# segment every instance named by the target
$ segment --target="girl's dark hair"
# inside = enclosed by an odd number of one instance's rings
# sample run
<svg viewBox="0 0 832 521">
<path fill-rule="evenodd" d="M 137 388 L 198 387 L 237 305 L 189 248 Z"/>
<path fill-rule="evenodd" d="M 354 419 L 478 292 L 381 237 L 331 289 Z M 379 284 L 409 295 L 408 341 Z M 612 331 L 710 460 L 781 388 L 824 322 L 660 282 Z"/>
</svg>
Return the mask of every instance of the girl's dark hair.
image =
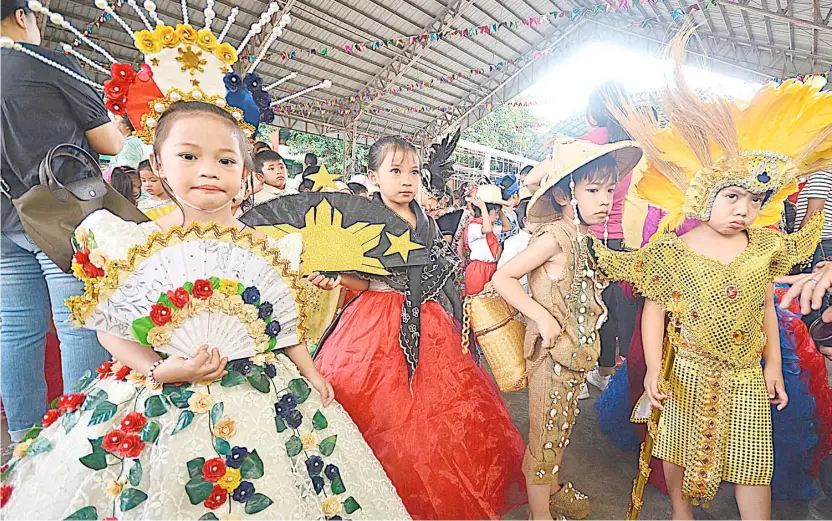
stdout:
<svg viewBox="0 0 832 521">
<path fill-rule="evenodd" d="M 138 165 L 136 169 L 137 174 L 143 170 L 147 170 L 152 172 L 152 167 L 149 161 L 150 160 L 142 160 Z"/>
<path fill-rule="evenodd" d="M 550 193 L 554 207 L 557 208 L 561 206 L 555 201 L 554 194 L 556 189 L 561 189 L 566 196 L 571 199 L 572 193 L 570 186 L 570 177 L 575 181 L 575 185 L 583 181 L 590 183 L 600 183 L 610 181 L 617 181 L 620 172 L 614 159 L 609 153 L 590 162 L 575 170 L 572 175 L 568 176 L 556 183 Z"/>
<path fill-rule="evenodd" d="M 375 142 L 370 148 L 368 155 L 368 170 L 375 171 L 379 169 L 384 160 L 390 152 L 397 153 L 401 152 L 405 154 L 411 152 L 418 157 L 418 152 L 415 146 L 407 140 L 398 136 L 386 136 Z"/>
<path fill-rule="evenodd" d="M 359 183 L 351 182 L 346 184 L 351 192 L 355 195 L 364 195 L 368 193 L 368 189 L 363 185 Z"/>
<path fill-rule="evenodd" d="M 516 212 L 518 224 L 522 229 L 526 229 L 525 228 L 524 222 L 527 216 L 528 206 L 530 201 L 530 197 L 521 201 L 516 209 Z"/>
<path fill-rule="evenodd" d="M 135 132 L 135 127 L 127 116 L 123 116 L 122 120 L 125 125 L 131 132 Z"/>
<path fill-rule="evenodd" d="M 486 203 L 486 208 L 489 213 L 492 211 L 501 209 L 501 205 L 490 203 Z M 477 218 L 481 217 L 482 215 L 480 208 L 477 206 L 473 206 L 474 217 Z"/>
<path fill-rule="evenodd" d="M 115 167 L 112 172 L 111 176 L 110 185 L 120 194 L 126 199 L 135 205 L 137 202 L 134 197 L 132 178 L 138 175 L 134 169 L 127 167 Z"/>
<path fill-rule="evenodd" d="M 9 17 L 14 15 L 19 10 L 23 10 L 25 15 L 32 13 L 31 9 L 28 6 L 28 0 L 3 0 L 0 4 L 0 19 L 4 20 Z"/>
<path fill-rule="evenodd" d="M 310 179 L 304 179 L 300 184 L 298 190 L 298 191 L 302 193 L 306 192 L 310 192 L 314 186 L 314 181 Z"/>
<path fill-rule="evenodd" d="M 609 81 L 600 85 L 592 91 L 587 108 L 587 119 L 596 126 L 601 127 L 606 127 L 608 131 L 608 142 L 611 143 L 632 139 L 630 135 L 625 131 L 610 111 L 607 104 L 611 103 L 621 107 L 627 96 L 626 90 L 619 82 L 613 81 Z"/>
</svg>

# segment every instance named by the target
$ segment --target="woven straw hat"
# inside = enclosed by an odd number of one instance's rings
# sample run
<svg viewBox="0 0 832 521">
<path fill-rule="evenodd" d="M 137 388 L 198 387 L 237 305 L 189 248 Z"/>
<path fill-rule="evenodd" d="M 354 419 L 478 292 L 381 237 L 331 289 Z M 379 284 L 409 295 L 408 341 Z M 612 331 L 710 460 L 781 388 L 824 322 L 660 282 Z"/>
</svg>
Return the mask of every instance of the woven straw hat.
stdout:
<svg viewBox="0 0 832 521">
<path fill-rule="evenodd" d="M 486 184 L 477 186 L 476 194 L 474 198 L 479 199 L 488 204 L 497 204 L 503 206 L 507 206 L 510 204 L 503 200 L 501 190 L 499 186 L 491 184 Z M 470 201 L 473 198 L 469 198 Z"/>
<path fill-rule="evenodd" d="M 591 142 L 561 136 L 556 139 L 554 144 L 553 155 L 540 163 L 530 172 L 529 177 L 539 174 L 542 169 L 546 172 L 541 181 L 540 188 L 536 191 L 529 204 L 528 215 L 530 222 L 547 222 L 559 216 L 561 212 L 552 204 L 552 198 L 548 196 L 544 197 L 559 182 L 571 174 L 576 170 L 592 161 L 608 154 L 613 158 L 617 166 L 619 178 L 625 173 L 633 169 L 642 157 L 642 151 L 633 141 L 624 141 L 602 145 L 598 145 Z"/>
</svg>

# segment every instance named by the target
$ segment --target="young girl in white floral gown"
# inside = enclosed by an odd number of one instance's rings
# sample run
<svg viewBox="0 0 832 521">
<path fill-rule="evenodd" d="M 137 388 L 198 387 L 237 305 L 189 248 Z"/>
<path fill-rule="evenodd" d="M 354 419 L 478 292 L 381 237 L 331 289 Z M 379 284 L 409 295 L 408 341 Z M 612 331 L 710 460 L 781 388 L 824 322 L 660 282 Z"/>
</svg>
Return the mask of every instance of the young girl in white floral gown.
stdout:
<svg viewBox="0 0 832 521">
<path fill-rule="evenodd" d="M 81 383 L 78 393 L 61 397 L 16 450 L 14 458 L 2 470 L 2 517 L 12 519 L 334 519 L 349 518 L 398 519 L 409 518 L 388 478 L 348 415 L 334 400 L 333 389 L 315 368 L 305 345 L 305 318 L 298 266 L 302 246 L 299 234 L 274 243 L 233 219 L 230 204 L 250 168 L 250 147 L 234 119 L 221 108 L 202 102 L 179 102 L 167 109 L 157 123 L 152 166 L 183 209 L 151 223 L 134 225 L 103 210 L 90 215 L 76 231 L 74 272 L 86 282 L 86 294 L 69 302 L 75 321 L 95 331 L 115 359 L 98 368 L 98 377 Z"/>
</svg>

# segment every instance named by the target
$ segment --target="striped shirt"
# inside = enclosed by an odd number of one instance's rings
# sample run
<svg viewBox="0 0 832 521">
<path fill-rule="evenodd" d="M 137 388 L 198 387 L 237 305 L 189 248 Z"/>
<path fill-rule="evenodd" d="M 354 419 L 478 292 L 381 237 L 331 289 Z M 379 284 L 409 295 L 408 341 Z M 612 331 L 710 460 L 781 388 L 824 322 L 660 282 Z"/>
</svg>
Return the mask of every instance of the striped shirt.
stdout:
<svg viewBox="0 0 832 521">
<path fill-rule="evenodd" d="M 809 199 L 825 199 L 824 214 L 824 224 L 821 236 L 821 240 L 828 240 L 832 239 L 832 172 L 821 171 L 809 176 L 809 180 L 801 191 L 798 198 L 796 217 L 795 224 L 800 225 L 806 213 Z"/>
</svg>

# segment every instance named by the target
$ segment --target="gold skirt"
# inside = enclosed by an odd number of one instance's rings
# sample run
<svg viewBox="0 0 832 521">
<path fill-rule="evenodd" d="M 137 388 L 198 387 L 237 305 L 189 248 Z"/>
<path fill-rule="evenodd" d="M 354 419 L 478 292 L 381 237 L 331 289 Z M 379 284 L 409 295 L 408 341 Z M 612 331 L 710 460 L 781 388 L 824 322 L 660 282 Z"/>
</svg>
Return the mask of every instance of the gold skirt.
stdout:
<svg viewBox="0 0 832 521">
<path fill-rule="evenodd" d="M 664 391 L 673 393 L 666 402 L 659 421 L 658 436 L 653 451 L 654 456 L 685 468 L 683 491 L 689 497 L 709 501 L 714 497 L 721 481 L 747 485 L 770 485 L 773 471 L 773 449 L 770 405 L 761 365 L 733 371 L 715 369 L 698 360 L 690 359 L 679 353 L 675 359 L 671 376 Z"/>
</svg>

